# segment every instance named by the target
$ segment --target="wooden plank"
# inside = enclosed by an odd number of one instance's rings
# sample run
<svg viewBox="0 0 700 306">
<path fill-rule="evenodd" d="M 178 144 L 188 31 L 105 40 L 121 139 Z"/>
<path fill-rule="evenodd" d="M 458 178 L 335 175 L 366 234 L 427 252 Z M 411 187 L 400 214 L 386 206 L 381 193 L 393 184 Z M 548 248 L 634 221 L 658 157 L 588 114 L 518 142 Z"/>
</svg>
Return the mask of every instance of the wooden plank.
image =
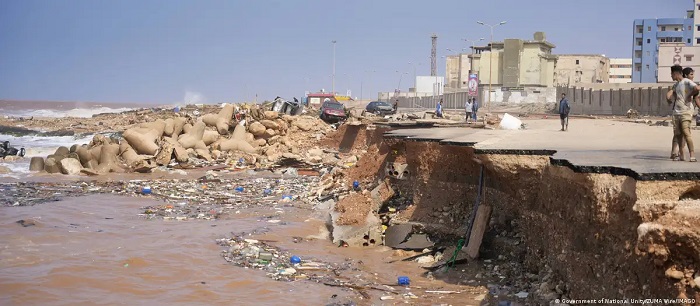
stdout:
<svg viewBox="0 0 700 306">
<path fill-rule="evenodd" d="M 466 253 L 470 258 L 474 259 L 478 258 L 480 246 L 482 242 L 485 232 L 488 226 L 492 209 L 491 206 L 482 205 L 478 207 L 476 216 L 470 237 L 469 242 L 465 249 Z"/>
</svg>

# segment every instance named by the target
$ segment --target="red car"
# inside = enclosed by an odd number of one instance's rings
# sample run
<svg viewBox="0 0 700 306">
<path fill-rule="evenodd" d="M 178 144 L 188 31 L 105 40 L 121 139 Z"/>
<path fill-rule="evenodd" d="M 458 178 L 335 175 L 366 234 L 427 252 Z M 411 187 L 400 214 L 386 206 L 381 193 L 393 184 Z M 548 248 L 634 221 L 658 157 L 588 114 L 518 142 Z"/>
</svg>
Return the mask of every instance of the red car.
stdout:
<svg viewBox="0 0 700 306">
<path fill-rule="evenodd" d="M 324 102 L 320 110 L 320 119 L 321 119 L 327 122 L 336 122 L 346 120 L 347 116 L 344 105 L 336 102 L 332 102 Z"/>
</svg>

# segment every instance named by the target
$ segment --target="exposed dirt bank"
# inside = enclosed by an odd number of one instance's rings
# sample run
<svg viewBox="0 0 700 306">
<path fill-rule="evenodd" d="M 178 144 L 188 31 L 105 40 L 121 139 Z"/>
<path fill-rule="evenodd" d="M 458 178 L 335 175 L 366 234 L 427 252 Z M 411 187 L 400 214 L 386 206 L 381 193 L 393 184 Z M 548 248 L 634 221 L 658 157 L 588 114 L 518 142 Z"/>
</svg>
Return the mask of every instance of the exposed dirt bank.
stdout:
<svg viewBox="0 0 700 306">
<path fill-rule="evenodd" d="M 475 154 L 472 148 L 402 140 L 376 141 L 378 130 L 368 131 L 362 127 L 357 131 L 338 129 L 336 139 L 374 139 L 361 142 L 365 147 L 349 146 L 354 150 L 363 149 L 368 151 L 355 166 L 345 171 L 345 181 L 360 180 L 370 190 L 385 179 L 408 206 L 399 209 L 391 223 L 418 222 L 424 226 L 438 244 L 451 245 L 464 233 L 476 197 L 480 166 L 485 166 L 485 189 L 482 204 L 494 208 L 481 250 L 481 259 L 505 256 L 510 265 L 503 264 L 501 269 L 512 269 L 509 277 L 501 280 L 502 284 L 529 292 L 533 301 L 564 299 L 636 298 L 647 297 L 700 299 L 700 285 L 696 282 L 700 273 L 700 200 L 700 181 L 637 181 L 629 177 L 606 174 L 576 173 L 568 168 L 552 165 L 548 156 L 531 156 Z M 400 178 L 386 174 L 387 165 L 406 163 L 406 175 Z M 358 200 L 353 203 L 366 208 L 362 212 L 372 212 L 371 205 L 381 207 L 388 202 L 376 203 Z M 342 209 L 341 213 L 351 213 L 355 210 Z M 339 142 L 325 144 L 338 146 Z"/>
</svg>

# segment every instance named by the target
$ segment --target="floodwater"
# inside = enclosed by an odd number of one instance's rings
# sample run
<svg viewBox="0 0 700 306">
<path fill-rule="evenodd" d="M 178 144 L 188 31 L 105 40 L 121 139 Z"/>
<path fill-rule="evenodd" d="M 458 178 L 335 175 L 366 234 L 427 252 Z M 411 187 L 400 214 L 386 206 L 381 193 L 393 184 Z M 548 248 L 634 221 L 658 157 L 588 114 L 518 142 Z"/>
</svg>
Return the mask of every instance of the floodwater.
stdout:
<svg viewBox="0 0 700 306">
<path fill-rule="evenodd" d="M 277 246 L 303 256 L 335 262 L 360 258 L 368 271 L 373 271 L 376 282 L 395 283 L 397 275 L 411 275 L 412 287 L 434 290 L 464 290 L 464 287 L 420 277 L 421 270 L 414 262 L 386 264 L 393 251 L 380 247 L 361 249 L 338 248 L 325 239 L 302 243 L 293 243 L 291 237 L 317 234 L 323 223 L 298 212 L 283 216 L 286 222 L 274 225 L 257 219 L 254 213 L 245 212 L 227 219 L 208 221 L 201 220 L 181 221 L 145 220 L 138 216 L 141 207 L 161 203 L 150 199 L 103 195 L 91 195 L 26 207 L 0 207 L 0 305 L 323 305 L 353 301 L 358 305 L 383 305 L 406 304 L 399 298 L 393 301 L 378 300 L 382 293 L 372 292 L 372 301 L 363 300 L 356 292 L 306 281 L 282 282 L 271 280 L 262 271 L 232 266 L 221 257 L 222 248 L 215 243 L 215 239 L 227 237 L 232 233 L 248 232 L 266 227 L 271 229 L 260 238 L 280 241 Z M 437 296 L 410 301 L 413 305 L 475 305 L 473 294 L 463 293 L 458 296 Z M 36 226 L 22 227 L 17 220 L 36 220 Z"/>
</svg>

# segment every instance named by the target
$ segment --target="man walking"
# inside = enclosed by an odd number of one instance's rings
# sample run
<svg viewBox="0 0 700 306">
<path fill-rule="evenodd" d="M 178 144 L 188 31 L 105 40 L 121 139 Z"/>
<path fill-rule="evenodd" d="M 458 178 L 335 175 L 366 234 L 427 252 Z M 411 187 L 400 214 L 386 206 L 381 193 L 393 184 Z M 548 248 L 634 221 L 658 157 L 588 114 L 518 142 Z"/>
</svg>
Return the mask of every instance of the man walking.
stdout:
<svg viewBox="0 0 700 306">
<path fill-rule="evenodd" d="M 570 105 L 565 93 L 562 93 L 561 97 L 562 97 L 559 103 L 559 111 L 561 122 L 561 127 L 562 125 L 561 131 L 567 131 L 568 129 L 568 119 L 570 111 Z"/>
<path fill-rule="evenodd" d="M 477 114 L 479 107 L 478 100 L 477 102 L 476 98 L 472 98 L 472 106 L 473 104 L 472 111 L 472 118 L 474 121 L 475 123 L 477 120 Z"/>
<path fill-rule="evenodd" d="M 672 105 L 674 138 L 672 144 L 679 144 L 679 160 L 684 160 L 682 144 L 684 140 L 687 145 L 689 153 L 689 159 L 692 163 L 697 161 L 694 155 L 694 146 L 690 131 L 693 111 L 692 106 L 693 101 L 692 97 L 700 92 L 700 87 L 690 79 L 683 77 L 683 68 L 679 65 L 675 65 L 671 67 L 671 73 L 672 79 L 676 82 L 667 94 L 668 103 Z"/>
<path fill-rule="evenodd" d="M 439 118 L 443 118 L 442 105 L 442 99 L 440 99 L 436 106 L 436 108 L 435 115 Z"/>
<path fill-rule="evenodd" d="M 466 121 L 468 124 L 471 123 L 473 107 L 473 105 L 471 101 L 472 100 L 468 98 L 465 104 L 466 117 Z"/>
</svg>

